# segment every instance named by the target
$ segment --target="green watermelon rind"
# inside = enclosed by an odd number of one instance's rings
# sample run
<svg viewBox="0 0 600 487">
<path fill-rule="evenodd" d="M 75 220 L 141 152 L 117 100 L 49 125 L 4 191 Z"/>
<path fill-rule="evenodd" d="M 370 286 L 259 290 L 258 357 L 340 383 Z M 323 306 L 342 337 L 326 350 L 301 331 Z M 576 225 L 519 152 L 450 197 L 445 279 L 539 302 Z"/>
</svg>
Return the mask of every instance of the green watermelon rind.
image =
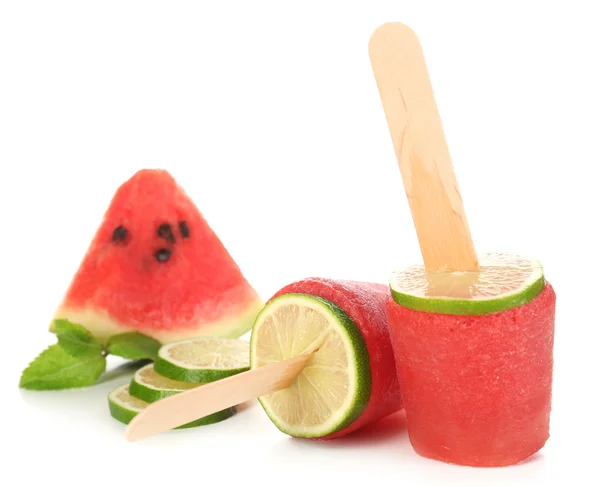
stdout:
<svg viewBox="0 0 600 487">
<path fill-rule="evenodd" d="M 173 430 L 185 429 L 208 425 L 217 423 L 233 417 L 237 412 L 237 406 L 228 408 L 198 419 L 175 428 Z M 111 400 L 109 395 L 108 403 L 110 415 L 116 420 L 124 424 L 128 425 L 139 412 L 126 408 Z"/>
<path fill-rule="evenodd" d="M 220 322 L 202 324 L 200 328 L 178 329 L 170 333 L 163 330 L 145 330 L 138 327 L 130 327 L 120 324 L 109 316 L 96 311 L 91 312 L 96 316 L 95 321 L 97 325 L 85 327 L 104 347 L 112 336 L 125 333 L 137 332 L 158 341 L 163 345 L 176 341 L 194 338 L 212 337 L 223 338 L 238 338 L 250 331 L 257 315 L 264 306 L 264 301 L 258 297 L 234 316 L 224 316 Z M 60 307 L 49 326 L 49 332 L 55 333 L 54 320 L 64 319 L 82 326 L 78 317 L 90 315 L 91 310 L 84 308 L 70 308 Z M 106 327 L 105 323 L 110 323 L 110 327 Z"/>
<path fill-rule="evenodd" d="M 349 358 L 355 371 L 354 376 L 356 380 L 356 392 L 349 407 L 337 422 L 329 427 L 321 430 L 308 432 L 300 429 L 289 428 L 278 420 L 276 416 L 269 408 L 265 398 L 257 398 L 260 404 L 275 426 L 283 433 L 293 437 L 302 438 L 320 438 L 340 431 L 348 427 L 362 415 L 370 400 L 372 389 L 372 377 L 369 353 L 363 336 L 359 328 L 346 312 L 334 303 L 319 296 L 303 293 L 288 293 L 279 296 L 270 301 L 261 312 L 257 318 L 256 322 L 260 320 L 260 315 L 267 313 L 271 304 L 291 297 L 295 299 L 308 299 L 316 301 L 322 306 L 324 311 L 330 314 L 335 320 L 344 339 L 348 341 L 353 351 L 353 356 Z M 250 356 L 251 368 L 255 368 L 256 358 L 256 338 L 257 334 L 253 331 L 250 342 Z"/>
</svg>

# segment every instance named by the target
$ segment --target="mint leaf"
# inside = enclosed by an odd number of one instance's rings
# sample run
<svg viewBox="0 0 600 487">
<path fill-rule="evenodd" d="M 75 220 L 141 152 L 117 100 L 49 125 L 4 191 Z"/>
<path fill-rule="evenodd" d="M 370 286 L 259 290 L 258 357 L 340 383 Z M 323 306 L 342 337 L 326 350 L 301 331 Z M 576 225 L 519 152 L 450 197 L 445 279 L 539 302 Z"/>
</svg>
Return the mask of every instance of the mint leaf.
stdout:
<svg viewBox="0 0 600 487">
<path fill-rule="evenodd" d="M 152 338 L 137 332 L 131 332 L 112 336 L 107 343 L 107 347 L 108 353 L 132 360 L 150 359 L 154 361 L 162 344 Z"/>
<path fill-rule="evenodd" d="M 106 360 L 99 348 L 96 354 L 76 357 L 70 354 L 58 344 L 50 346 L 34 359 L 23 372 L 19 384 L 21 388 L 36 390 L 55 390 L 89 386 L 94 384 L 106 368 Z"/>
<path fill-rule="evenodd" d="M 83 326 L 72 323 L 66 320 L 54 320 L 54 331 L 57 336 L 59 345 L 71 355 L 75 357 L 93 356 L 97 356 L 102 349 L 100 344 L 96 340 Z"/>
</svg>

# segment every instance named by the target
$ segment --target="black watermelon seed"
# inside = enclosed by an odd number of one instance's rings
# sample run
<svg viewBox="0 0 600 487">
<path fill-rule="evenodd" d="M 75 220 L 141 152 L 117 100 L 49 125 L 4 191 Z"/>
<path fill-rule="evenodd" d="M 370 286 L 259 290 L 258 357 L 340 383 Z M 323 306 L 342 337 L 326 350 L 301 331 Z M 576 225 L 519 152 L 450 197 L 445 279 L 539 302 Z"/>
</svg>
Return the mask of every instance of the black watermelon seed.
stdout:
<svg viewBox="0 0 600 487">
<path fill-rule="evenodd" d="M 124 226 L 120 225 L 113 231 L 112 237 L 112 241 L 116 243 L 124 243 L 126 240 L 128 235 L 128 231 Z"/>
<path fill-rule="evenodd" d="M 166 248 L 161 248 L 163 249 L 159 249 L 155 254 L 155 257 L 157 261 L 162 263 L 168 261 L 171 255 L 171 250 Z"/>
<path fill-rule="evenodd" d="M 183 238 L 185 239 L 189 238 L 190 234 L 190 231 L 186 221 L 183 221 L 183 220 L 179 222 L 179 226 L 180 232 Z"/>
<path fill-rule="evenodd" d="M 166 239 L 167 241 L 171 243 L 175 243 L 175 238 L 172 231 L 171 225 L 167 223 L 163 223 L 158 227 L 157 232 L 158 237 Z"/>
</svg>

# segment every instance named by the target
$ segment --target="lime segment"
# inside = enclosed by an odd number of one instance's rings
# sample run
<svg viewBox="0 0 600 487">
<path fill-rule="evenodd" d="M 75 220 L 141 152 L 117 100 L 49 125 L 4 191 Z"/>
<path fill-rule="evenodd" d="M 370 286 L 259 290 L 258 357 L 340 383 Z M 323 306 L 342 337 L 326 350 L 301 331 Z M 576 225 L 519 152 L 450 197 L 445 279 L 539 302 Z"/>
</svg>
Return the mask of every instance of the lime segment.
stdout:
<svg viewBox="0 0 600 487">
<path fill-rule="evenodd" d="M 137 370 L 132 379 L 129 389 L 130 394 L 134 397 L 150 403 L 178 393 L 187 390 L 200 386 L 202 383 L 192 383 L 177 381 L 158 374 L 154 369 L 153 364 L 149 364 Z"/>
<path fill-rule="evenodd" d="M 368 402 L 371 391 L 371 375 L 368 352 L 363 338 L 357 326 L 345 312 L 330 301 L 314 296 L 302 294 L 285 294 L 269 302 L 258 316 L 253 329 L 251 341 L 251 365 L 255 368 L 314 351 L 313 356 L 289 388 L 258 398 L 265 411 L 277 427 L 283 432 L 296 437 L 321 437 L 340 430 L 352 423 L 362 412 Z"/>
<path fill-rule="evenodd" d="M 198 383 L 210 382 L 222 379 L 232 375 L 240 373 L 249 369 L 249 343 L 242 340 L 218 338 L 197 338 L 188 340 L 170 343 L 161 347 L 154 365 L 154 370 L 158 373 L 173 380 Z"/>
<path fill-rule="evenodd" d="M 451 272 L 427 271 L 422 265 L 414 266 L 394 272 L 390 280 L 390 288 L 395 302 L 405 307 L 416 310 L 436 313 L 462 315 L 480 315 L 500 312 L 523 305 L 531 301 L 544 289 L 545 281 L 542 266 L 538 261 L 507 253 L 489 253 L 480 260 L 480 270 L 475 272 Z"/>
<path fill-rule="evenodd" d="M 110 393 L 108 397 L 109 409 L 111 416 L 122 423 L 127 424 L 141 411 L 150 404 L 132 396 L 129 392 L 129 385 L 125 384 L 117 388 Z M 232 407 L 199 419 L 178 427 L 177 429 L 182 429 L 207 425 L 219 422 L 229 418 L 236 414 L 238 408 Z"/>
</svg>

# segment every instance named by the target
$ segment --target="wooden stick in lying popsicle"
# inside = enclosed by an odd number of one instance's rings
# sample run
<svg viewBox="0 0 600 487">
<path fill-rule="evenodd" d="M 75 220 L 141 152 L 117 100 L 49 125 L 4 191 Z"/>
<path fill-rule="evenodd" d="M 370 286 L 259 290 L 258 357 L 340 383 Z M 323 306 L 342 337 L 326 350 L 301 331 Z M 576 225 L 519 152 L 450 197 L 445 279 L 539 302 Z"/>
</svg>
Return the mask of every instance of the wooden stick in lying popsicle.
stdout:
<svg viewBox="0 0 600 487">
<path fill-rule="evenodd" d="M 313 354 L 309 353 L 283 361 L 271 364 L 204 385 L 152 403 L 132 420 L 126 431 L 126 438 L 130 441 L 138 441 L 225 409 L 268 394 L 287 388 L 302 370 L 307 362 Z"/>
<path fill-rule="evenodd" d="M 468 224 L 424 58 L 417 36 L 410 28 L 400 23 L 388 23 L 381 26 L 373 33 L 369 45 L 369 54 L 404 184 L 425 265 L 428 270 L 452 270 L 461 271 L 478 270 L 479 266 Z"/>
</svg>

